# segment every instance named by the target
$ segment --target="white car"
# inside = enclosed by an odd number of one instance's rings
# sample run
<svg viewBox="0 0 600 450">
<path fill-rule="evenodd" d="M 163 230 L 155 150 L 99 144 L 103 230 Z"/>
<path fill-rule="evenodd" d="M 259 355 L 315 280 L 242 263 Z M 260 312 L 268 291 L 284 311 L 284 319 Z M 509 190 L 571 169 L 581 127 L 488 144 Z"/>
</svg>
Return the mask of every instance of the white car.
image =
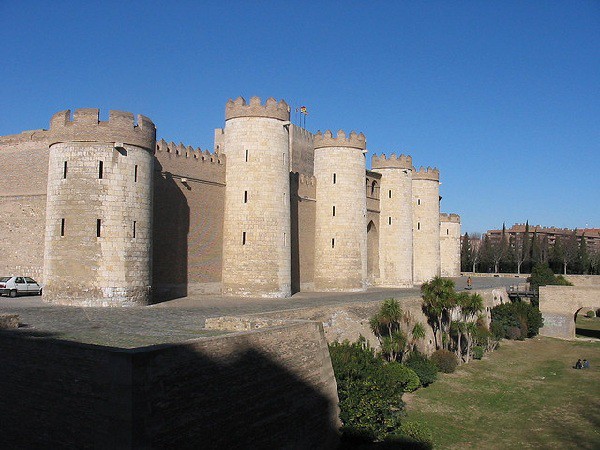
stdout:
<svg viewBox="0 0 600 450">
<path fill-rule="evenodd" d="M 0 277 L 0 294 L 8 295 L 11 297 L 15 297 L 18 295 L 42 295 L 42 286 L 30 277 L 18 276 L 13 276 L 11 277 Z"/>
</svg>

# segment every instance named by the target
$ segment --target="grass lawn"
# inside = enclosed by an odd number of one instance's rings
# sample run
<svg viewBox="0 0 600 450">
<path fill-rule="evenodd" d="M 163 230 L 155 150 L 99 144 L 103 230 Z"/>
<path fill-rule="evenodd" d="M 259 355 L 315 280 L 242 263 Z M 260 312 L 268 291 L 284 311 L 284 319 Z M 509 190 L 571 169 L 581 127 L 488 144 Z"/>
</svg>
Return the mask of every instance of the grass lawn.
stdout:
<svg viewBox="0 0 600 450">
<path fill-rule="evenodd" d="M 452 374 L 440 374 L 439 380 L 427 388 L 403 396 L 407 403 L 408 419 L 426 423 L 432 430 L 436 448 L 514 449 L 529 448 L 567 448 L 600 449 L 600 342 L 563 341 L 557 339 L 536 337 L 525 341 L 502 341 L 500 348 L 483 359 L 460 367 Z M 579 358 L 591 360 L 590 370 L 576 370 L 571 368 Z"/>
<path fill-rule="evenodd" d="M 582 315 L 578 315 L 576 321 L 576 335 L 584 337 L 591 337 L 600 338 L 600 317 L 589 318 Z"/>
</svg>

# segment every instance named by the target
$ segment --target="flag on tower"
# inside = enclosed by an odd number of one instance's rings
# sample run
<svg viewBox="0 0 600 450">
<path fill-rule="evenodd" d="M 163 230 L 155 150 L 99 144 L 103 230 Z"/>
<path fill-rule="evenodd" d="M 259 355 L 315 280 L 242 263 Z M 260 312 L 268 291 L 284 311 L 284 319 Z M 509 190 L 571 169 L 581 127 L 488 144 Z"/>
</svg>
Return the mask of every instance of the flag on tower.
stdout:
<svg viewBox="0 0 600 450">
<path fill-rule="evenodd" d="M 305 106 L 301 106 L 300 108 L 300 112 L 303 114 L 307 115 L 308 113 L 307 108 Z"/>
</svg>

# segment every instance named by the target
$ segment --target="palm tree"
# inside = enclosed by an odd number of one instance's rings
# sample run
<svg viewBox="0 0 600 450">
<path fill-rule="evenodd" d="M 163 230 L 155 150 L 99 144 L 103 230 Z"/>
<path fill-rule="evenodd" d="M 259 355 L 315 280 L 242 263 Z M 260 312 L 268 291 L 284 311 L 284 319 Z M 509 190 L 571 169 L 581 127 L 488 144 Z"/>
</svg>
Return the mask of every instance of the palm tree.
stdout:
<svg viewBox="0 0 600 450">
<path fill-rule="evenodd" d="M 448 338 L 444 340 L 444 336 L 448 336 L 449 329 L 452 321 L 451 312 L 456 303 L 455 299 L 456 295 L 454 288 L 455 284 L 452 280 L 443 278 L 437 276 L 420 286 L 423 300 L 423 312 L 428 318 L 434 330 L 434 337 L 436 345 L 436 349 L 440 349 L 443 346 L 446 350 L 449 345 Z"/>
<path fill-rule="evenodd" d="M 404 314 L 398 301 L 392 298 L 384 300 L 379 312 L 375 316 L 370 319 L 370 327 L 380 342 L 381 347 L 384 354 L 389 361 L 396 361 L 398 355 L 402 353 L 406 343 L 406 337 L 400 328 L 400 324 Z"/>
</svg>

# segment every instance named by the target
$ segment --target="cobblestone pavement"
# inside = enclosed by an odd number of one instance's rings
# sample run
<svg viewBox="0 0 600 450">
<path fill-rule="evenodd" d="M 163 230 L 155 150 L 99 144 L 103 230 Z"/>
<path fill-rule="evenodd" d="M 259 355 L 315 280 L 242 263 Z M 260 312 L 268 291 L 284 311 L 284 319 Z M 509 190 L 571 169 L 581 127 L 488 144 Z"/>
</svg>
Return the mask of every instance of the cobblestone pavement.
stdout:
<svg viewBox="0 0 600 450">
<path fill-rule="evenodd" d="M 219 334 L 203 329 L 206 317 L 254 314 L 359 302 L 378 301 L 391 297 L 399 299 L 420 296 L 419 288 L 397 289 L 371 288 L 365 292 L 355 293 L 298 293 L 287 299 L 241 298 L 231 298 L 213 295 L 202 295 L 190 296 L 146 307 L 118 308 L 87 308 L 49 305 L 43 302 L 40 297 L 0 297 L 0 313 L 19 313 L 21 326 L 18 331 L 37 335 L 119 347 L 133 347 L 184 341 L 198 337 Z M 517 284 L 513 278 L 473 278 L 473 289 L 479 289 Z M 455 278 L 457 291 L 466 287 L 466 278 Z"/>
</svg>

